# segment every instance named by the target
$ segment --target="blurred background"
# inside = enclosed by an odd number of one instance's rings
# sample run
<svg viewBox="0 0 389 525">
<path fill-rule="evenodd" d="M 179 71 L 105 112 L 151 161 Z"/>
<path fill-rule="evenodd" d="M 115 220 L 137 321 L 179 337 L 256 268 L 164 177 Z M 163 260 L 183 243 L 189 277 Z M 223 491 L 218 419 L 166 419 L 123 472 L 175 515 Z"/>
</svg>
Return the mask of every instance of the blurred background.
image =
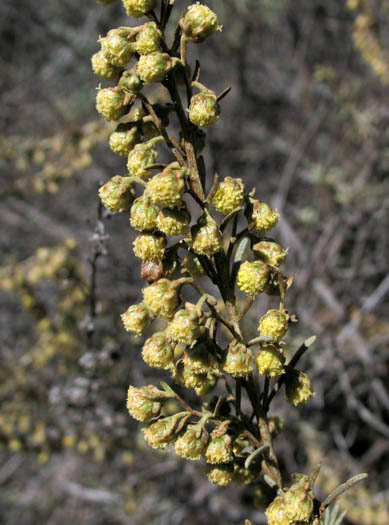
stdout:
<svg viewBox="0 0 389 525">
<path fill-rule="evenodd" d="M 119 0 L 106 9 L 95 1 L 53 0 L 36 5 L 28 0 L 2 0 L 0 7 L 1 46 L 0 185 L 0 327 L 0 525 L 60 524 L 71 521 L 86 524 L 225 525 L 242 524 L 247 517 L 256 525 L 266 523 L 256 486 L 223 488 L 211 485 L 203 474 L 203 464 L 180 460 L 172 453 L 157 454 L 145 445 L 138 424 L 127 415 L 125 400 L 128 384 L 148 384 L 167 377 L 145 366 L 140 356 L 141 342 L 124 332 L 118 315 L 140 299 L 139 265 L 128 245 L 133 239 L 126 214 L 110 215 L 101 209 L 96 189 L 114 175 L 126 173 L 125 161 L 111 153 L 106 141 L 112 129 L 95 111 L 95 90 L 100 82 L 90 69 L 90 56 L 98 50 L 97 38 L 115 26 L 131 24 Z M 216 11 L 225 29 L 202 45 L 191 49 L 191 59 L 201 58 L 202 83 L 218 92 L 231 85 L 219 123 L 207 132 L 209 144 L 205 154 L 208 169 L 224 176 L 242 177 L 248 187 L 257 187 L 256 196 L 277 208 L 283 217 L 273 236 L 290 250 L 284 270 L 296 277 L 286 305 L 301 320 L 286 340 L 292 352 L 307 337 L 316 334 L 319 339 L 303 360 L 303 368 L 313 380 L 317 396 L 304 409 L 289 409 L 282 400 L 275 402 L 274 413 L 284 418 L 286 431 L 275 442 L 286 478 L 293 472 L 308 472 L 320 460 L 323 464 L 317 490 L 321 498 L 352 475 L 367 471 L 370 477 L 339 500 L 341 508 L 347 511 L 345 524 L 376 525 L 388 524 L 388 413 L 389 271 L 389 99 L 388 44 L 389 4 L 383 0 L 207 0 L 207 5 Z M 177 0 L 176 19 L 190 2 Z M 163 92 L 153 89 L 154 100 L 165 100 Z"/>
</svg>

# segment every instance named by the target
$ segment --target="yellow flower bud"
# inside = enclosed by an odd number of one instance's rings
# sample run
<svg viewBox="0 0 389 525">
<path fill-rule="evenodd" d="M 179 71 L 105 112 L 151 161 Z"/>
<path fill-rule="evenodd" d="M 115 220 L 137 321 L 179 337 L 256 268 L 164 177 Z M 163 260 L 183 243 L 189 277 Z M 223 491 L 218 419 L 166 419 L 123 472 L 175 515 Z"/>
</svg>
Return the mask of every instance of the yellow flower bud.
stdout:
<svg viewBox="0 0 389 525">
<path fill-rule="evenodd" d="M 166 450 L 170 442 L 174 440 L 175 436 L 174 431 L 179 417 L 182 417 L 182 413 L 178 415 L 173 415 L 168 417 L 162 418 L 143 429 L 145 441 L 153 448 L 156 449 Z"/>
<path fill-rule="evenodd" d="M 126 312 L 121 315 L 122 320 L 126 331 L 135 333 L 136 335 L 140 335 L 149 327 L 151 323 L 155 318 L 143 302 L 137 305 L 133 305 L 128 308 Z"/>
<path fill-rule="evenodd" d="M 226 486 L 232 481 L 233 477 L 234 469 L 232 464 L 221 465 L 223 464 L 215 465 L 207 464 L 206 473 L 208 480 L 215 484 L 219 486 Z"/>
<path fill-rule="evenodd" d="M 290 521 L 287 517 L 284 503 L 283 498 L 278 496 L 273 501 L 267 508 L 265 512 L 268 521 L 268 525 L 289 525 Z"/>
<path fill-rule="evenodd" d="M 153 385 L 149 385 L 137 388 L 132 386 L 129 387 L 127 398 L 127 408 L 132 417 L 137 420 L 143 422 L 148 421 L 160 413 L 161 405 L 160 401 L 167 398 L 167 395 L 163 392 L 159 390 Z"/>
<path fill-rule="evenodd" d="M 118 120 L 123 116 L 126 111 L 126 107 L 124 105 L 124 94 L 120 91 L 115 88 L 105 88 L 98 90 L 96 101 L 96 108 L 99 113 L 108 121 Z"/>
<path fill-rule="evenodd" d="M 174 445 L 175 451 L 178 456 L 191 460 L 200 460 L 208 441 L 208 434 L 206 430 L 201 428 L 197 425 L 188 425 L 187 429 L 178 437 Z"/>
<path fill-rule="evenodd" d="M 168 208 L 180 207 L 182 203 L 182 199 L 181 198 L 185 190 L 186 186 L 185 180 L 189 172 L 185 168 L 181 168 L 177 162 L 171 164 L 160 173 L 151 178 L 148 183 L 145 193 L 150 198 L 153 203 Z"/>
<path fill-rule="evenodd" d="M 156 262 L 161 260 L 164 258 L 166 241 L 164 237 L 162 236 L 147 233 L 143 233 L 138 236 L 133 243 L 134 250 L 134 254 L 138 257 L 144 261 L 146 260 Z"/>
<path fill-rule="evenodd" d="M 165 278 L 162 278 L 149 286 L 143 290 L 144 297 L 144 301 L 151 311 L 156 315 L 165 318 L 169 318 L 173 316 L 180 303 L 180 290 L 183 283 L 179 280 L 171 281 Z"/>
<path fill-rule="evenodd" d="M 99 196 L 105 207 L 109 210 L 115 212 L 122 212 L 129 209 L 134 199 L 134 186 L 128 177 L 115 176 L 99 189 Z"/>
<path fill-rule="evenodd" d="M 279 214 L 277 210 L 273 210 L 265 203 L 254 199 L 250 199 L 250 203 L 249 212 L 248 222 L 250 223 L 254 222 L 254 229 L 259 232 L 263 233 L 269 231 L 277 225 L 279 218 Z"/>
<path fill-rule="evenodd" d="M 195 126 L 205 127 L 214 125 L 220 117 L 220 107 L 216 95 L 212 92 L 202 92 L 195 95 L 191 98 L 189 109 L 189 119 Z"/>
<path fill-rule="evenodd" d="M 156 0 L 122 0 L 128 16 L 132 16 L 138 18 L 146 14 L 150 11 L 154 9 L 156 5 Z"/>
<path fill-rule="evenodd" d="M 158 230 L 169 236 L 174 236 L 181 235 L 185 234 L 188 230 L 191 218 L 191 217 L 185 205 L 184 207 L 171 209 L 167 208 L 164 208 L 159 212 L 157 220 L 157 226 Z"/>
<path fill-rule="evenodd" d="M 278 267 L 285 258 L 287 254 L 288 250 L 283 250 L 280 245 L 274 242 L 268 241 L 261 241 L 254 245 L 253 250 L 256 256 L 267 264 Z"/>
<path fill-rule="evenodd" d="M 260 374 L 265 375 L 269 377 L 274 377 L 283 373 L 284 371 L 284 366 L 285 359 L 280 348 L 270 344 L 261 348 L 257 353 L 255 361 L 257 369 Z"/>
<path fill-rule="evenodd" d="M 232 445 L 232 440 L 230 436 L 226 433 L 225 425 L 221 425 L 217 428 L 211 433 L 210 439 L 205 452 L 205 456 L 207 463 L 214 464 L 222 464 L 229 463 L 233 461 Z"/>
<path fill-rule="evenodd" d="M 171 338 L 175 341 L 180 342 L 191 347 L 204 332 L 204 327 L 200 326 L 199 322 L 200 322 L 198 314 L 196 310 L 182 309 L 176 313 L 166 329 L 167 336 Z"/>
<path fill-rule="evenodd" d="M 191 228 L 191 239 L 190 243 L 194 252 L 201 255 L 206 255 L 209 257 L 222 250 L 222 236 L 217 224 L 206 209 L 204 214 L 199 219 L 198 223 Z"/>
<path fill-rule="evenodd" d="M 135 47 L 136 51 L 141 55 L 146 55 L 160 50 L 161 33 L 157 26 L 154 22 L 146 22 L 142 27 L 140 31 L 137 36 Z"/>
<path fill-rule="evenodd" d="M 146 196 L 141 196 L 135 200 L 131 209 L 130 218 L 130 225 L 138 231 L 147 231 L 156 229 L 156 225 L 158 214 L 158 208 L 153 205 L 150 199 Z"/>
<path fill-rule="evenodd" d="M 313 389 L 312 383 L 309 377 L 304 373 L 300 371 L 294 370 L 287 374 L 285 387 L 287 399 L 289 402 L 295 406 L 310 401 L 314 397 L 315 393 Z"/>
<path fill-rule="evenodd" d="M 277 342 L 284 336 L 288 329 L 288 318 L 286 314 L 276 309 L 272 309 L 267 311 L 265 315 L 260 320 L 258 329 L 260 336 L 273 336 Z"/>
<path fill-rule="evenodd" d="M 100 38 L 99 41 L 101 45 L 101 50 L 106 58 L 113 66 L 122 68 L 126 66 L 133 56 L 134 51 L 134 47 L 133 43 L 129 42 L 126 37 L 130 33 L 130 28 L 119 28 L 110 30 L 104 38 Z"/>
<path fill-rule="evenodd" d="M 109 62 L 101 51 L 99 51 L 93 55 L 91 60 L 92 68 L 93 72 L 97 75 L 102 79 L 108 81 L 116 81 L 119 77 L 120 73 L 122 69 L 114 66 Z"/>
<path fill-rule="evenodd" d="M 237 284 L 239 288 L 247 294 L 254 295 L 263 292 L 268 281 L 270 272 L 266 264 L 259 261 L 252 262 L 246 261 L 240 266 L 237 277 Z"/>
<path fill-rule="evenodd" d="M 110 135 L 109 141 L 109 145 L 112 151 L 117 154 L 121 156 L 127 156 L 134 146 L 140 142 L 141 136 L 137 127 L 136 126 L 130 127 L 126 124 L 120 124 L 115 132 Z"/>
<path fill-rule="evenodd" d="M 222 30 L 222 27 L 218 25 L 217 15 L 210 9 L 206 6 L 196 2 L 196 3 L 188 7 L 181 19 L 179 24 L 187 38 L 197 43 L 201 42 L 206 38 L 215 32 Z"/>
<path fill-rule="evenodd" d="M 174 358 L 174 349 L 176 345 L 167 337 L 165 332 L 156 332 L 148 339 L 147 339 L 143 347 L 142 354 L 144 360 L 150 367 L 159 368 L 167 370 L 173 368 Z"/>
<path fill-rule="evenodd" d="M 127 167 L 130 175 L 142 178 L 148 178 L 152 173 L 152 171 L 147 169 L 147 168 L 155 163 L 157 159 L 158 153 L 155 147 L 155 141 L 151 140 L 144 143 L 137 144 L 129 154 L 128 156 Z"/>
<path fill-rule="evenodd" d="M 211 373 L 198 373 L 194 372 L 191 368 L 184 365 L 177 367 L 173 374 L 174 379 L 179 383 L 183 384 L 187 388 L 193 388 L 198 396 L 206 395 L 212 391 L 215 387 L 217 383 L 217 377 Z"/>
<path fill-rule="evenodd" d="M 223 181 L 219 183 L 217 190 L 212 200 L 212 203 L 216 209 L 216 210 L 225 215 L 227 215 L 237 208 L 242 206 L 244 202 L 244 185 L 241 179 L 235 179 L 227 176 Z"/>
<path fill-rule="evenodd" d="M 222 364 L 222 369 L 234 377 L 245 377 L 252 373 L 252 367 L 253 357 L 251 352 L 243 343 L 232 342 L 227 349 L 224 354 Z"/>
<path fill-rule="evenodd" d="M 173 67 L 174 63 L 168 53 L 154 52 L 149 54 L 140 56 L 137 67 L 138 75 L 145 84 L 150 84 L 163 81 L 168 73 Z"/>
<path fill-rule="evenodd" d="M 310 489 L 309 482 L 307 476 L 304 476 L 303 478 L 291 486 L 289 490 L 284 493 L 283 500 L 285 509 L 285 513 L 290 522 L 302 521 L 303 522 L 308 522 L 312 516 L 313 510 L 313 495 Z"/>
<path fill-rule="evenodd" d="M 189 370 L 196 374 L 211 373 L 217 371 L 218 367 L 217 361 L 215 355 L 211 351 L 206 341 L 197 343 L 193 348 L 185 353 L 183 360 L 184 367 Z"/>
</svg>

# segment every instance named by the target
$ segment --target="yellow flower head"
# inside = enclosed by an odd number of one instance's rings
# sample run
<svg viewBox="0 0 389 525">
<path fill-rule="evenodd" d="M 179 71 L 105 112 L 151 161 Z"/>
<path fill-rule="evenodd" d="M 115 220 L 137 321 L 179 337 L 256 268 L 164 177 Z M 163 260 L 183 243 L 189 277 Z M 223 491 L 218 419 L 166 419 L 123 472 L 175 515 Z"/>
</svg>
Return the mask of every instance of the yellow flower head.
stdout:
<svg viewBox="0 0 389 525">
<path fill-rule="evenodd" d="M 237 277 L 237 284 L 240 289 L 246 293 L 251 295 L 255 295 L 264 291 L 264 290 L 269 278 L 269 270 L 266 264 L 260 261 L 251 262 L 246 261 L 240 266 Z"/>
<path fill-rule="evenodd" d="M 217 210 L 222 214 L 227 215 L 237 208 L 242 206 L 244 202 L 244 186 L 241 179 L 235 179 L 227 176 L 223 181 L 219 183 L 217 190 L 212 200 L 212 203 Z"/>
</svg>

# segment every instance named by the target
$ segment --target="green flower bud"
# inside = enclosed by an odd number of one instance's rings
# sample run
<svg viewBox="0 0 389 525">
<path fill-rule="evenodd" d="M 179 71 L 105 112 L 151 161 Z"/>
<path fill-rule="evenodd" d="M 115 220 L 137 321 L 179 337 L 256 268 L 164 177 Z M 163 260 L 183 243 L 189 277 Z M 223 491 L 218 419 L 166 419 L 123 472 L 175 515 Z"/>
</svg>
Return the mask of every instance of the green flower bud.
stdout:
<svg viewBox="0 0 389 525">
<path fill-rule="evenodd" d="M 178 163 L 176 162 L 171 164 L 160 173 L 151 178 L 148 183 L 145 192 L 150 198 L 153 203 L 168 208 L 180 207 L 182 200 L 181 198 L 185 190 L 186 185 L 185 180 L 188 175 L 188 170 L 180 167 Z"/>
<path fill-rule="evenodd" d="M 180 342 L 189 346 L 192 346 L 203 333 L 205 327 L 201 327 L 199 323 L 200 322 L 198 314 L 196 310 L 180 309 L 174 316 L 170 322 L 166 330 L 167 335 L 175 341 Z"/>
<path fill-rule="evenodd" d="M 268 521 L 268 525 L 289 525 L 290 522 L 286 515 L 285 504 L 284 506 L 283 498 L 278 496 L 273 501 L 267 508 L 265 512 Z"/>
<path fill-rule="evenodd" d="M 309 377 L 304 373 L 300 371 L 294 370 L 287 374 L 285 387 L 287 399 L 289 402 L 295 406 L 310 401 L 314 397 L 315 393 L 313 389 L 312 383 Z"/>
<path fill-rule="evenodd" d="M 273 336 L 277 342 L 284 336 L 288 329 L 288 318 L 286 314 L 275 309 L 272 309 L 267 311 L 265 315 L 261 319 L 259 323 L 258 331 L 261 336 Z"/>
<path fill-rule="evenodd" d="M 150 367 L 159 368 L 167 370 L 173 368 L 174 358 L 174 349 L 176 345 L 167 337 L 165 332 L 156 332 L 148 339 L 147 339 L 143 347 L 142 354 L 144 360 Z"/>
<path fill-rule="evenodd" d="M 156 262 L 161 260 L 164 258 L 166 241 L 164 237 L 152 234 L 147 233 L 143 233 L 138 236 L 133 243 L 134 254 L 139 258 L 146 262 L 146 260 Z"/>
<path fill-rule="evenodd" d="M 139 143 L 141 139 L 141 136 L 136 126 L 129 127 L 127 124 L 119 124 L 117 130 L 110 135 L 109 141 L 109 145 L 112 151 L 117 154 L 121 156 L 127 156 L 137 143 Z"/>
<path fill-rule="evenodd" d="M 99 89 L 97 94 L 96 101 L 96 108 L 99 113 L 108 121 L 119 120 L 125 113 L 128 108 L 124 105 L 125 101 L 125 97 L 123 93 L 116 88 L 105 88 L 103 89 Z"/>
<path fill-rule="evenodd" d="M 130 34 L 131 30 L 130 28 L 117 28 L 109 31 L 105 37 L 98 40 L 101 45 L 101 51 L 109 62 L 114 66 L 122 68 L 126 66 L 131 59 L 134 53 L 134 44 L 128 41 L 126 37 Z"/>
<path fill-rule="evenodd" d="M 135 48 L 139 55 L 146 55 L 160 50 L 161 33 L 157 26 L 154 22 L 146 22 L 142 27 L 139 33 L 138 32 Z"/>
<path fill-rule="evenodd" d="M 263 233 L 269 231 L 277 225 L 279 218 L 279 214 L 276 210 L 272 210 L 266 203 L 250 198 L 250 203 L 248 217 L 248 221 L 250 224 L 254 221 L 254 229 L 259 232 Z"/>
<path fill-rule="evenodd" d="M 216 358 L 208 346 L 207 342 L 203 341 L 196 344 L 191 350 L 186 352 L 183 359 L 184 367 L 192 372 L 196 374 L 203 374 L 212 373 L 217 371 L 218 367 Z"/>
<path fill-rule="evenodd" d="M 161 405 L 161 401 L 170 397 L 166 393 L 159 390 L 153 385 L 148 385 L 146 386 L 137 388 L 132 386 L 129 387 L 127 398 L 127 408 L 132 417 L 137 420 L 143 422 L 148 421 L 160 413 Z"/>
<path fill-rule="evenodd" d="M 157 220 L 157 227 L 160 231 L 169 236 L 174 236 L 186 234 L 191 220 L 191 217 L 185 205 L 180 208 L 175 208 L 171 209 L 167 208 L 164 208 L 159 212 Z"/>
<path fill-rule="evenodd" d="M 168 73 L 174 67 L 174 62 L 167 53 L 155 52 L 141 56 L 138 62 L 137 68 L 139 76 L 145 84 L 150 84 L 163 81 Z"/>
<path fill-rule="evenodd" d="M 244 204 L 244 185 L 241 179 L 235 179 L 227 176 L 223 181 L 219 183 L 217 190 L 212 200 L 212 203 L 216 209 L 216 210 L 225 215 L 227 215 Z"/>
<path fill-rule="evenodd" d="M 180 289 L 184 283 L 180 280 L 171 281 L 165 278 L 162 278 L 149 286 L 143 290 L 144 297 L 144 301 L 146 304 L 155 315 L 165 318 L 169 318 L 173 316 L 181 301 L 180 296 Z"/>
<path fill-rule="evenodd" d="M 305 476 L 293 485 L 283 496 L 283 500 L 285 508 L 285 513 L 290 522 L 300 521 L 305 522 L 309 521 L 313 512 L 313 495 L 310 489 L 309 482 L 307 476 Z"/>
<path fill-rule="evenodd" d="M 103 51 L 99 51 L 92 56 L 91 60 L 92 68 L 93 72 L 97 75 L 102 79 L 108 81 L 115 81 L 118 79 L 121 72 L 121 68 L 116 67 L 111 64 L 106 58 L 102 52 Z"/>
<path fill-rule="evenodd" d="M 237 462 L 234 466 L 234 470 L 233 481 L 238 485 L 248 485 L 256 482 L 259 477 L 261 471 L 258 467 L 252 464 L 247 470 L 243 465 Z"/>
<path fill-rule="evenodd" d="M 220 107 L 215 93 L 211 92 L 202 92 L 195 95 L 191 98 L 189 109 L 189 119 L 195 126 L 205 127 L 214 125 L 220 116 Z"/>
<path fill-rule="evenodd" d="M 156 4 L 156 0 L 122 0 L 128 16 L 132 16 L 138 18 L 146 14 L 155 8 Z"/>
<path fill-rule="evenodd" d="M 196 2 L 196 4 L 189 6 L 179 22 L 180 27 L 182 28 L 186 38 L 197 43 L 201 42 L 206 38 L 216 32 L 222 30 L 222 27 L 218 25 L 218 20 L 216 14 L 206 6 Z"/>
<path fill-rule="evenodd" d="M 198 257 L 191 253 L 189 253 L 185 258 L 182 264 L 183 264 L 183 268 L 185 272 L 189 273 L 192 277 L 197 278 L 202 277 L 206 274 L 202 266 Z"/>
<path fill-rule="evenodd" d="M 284 366 L 285 359 L 282 352 L 280 348 L 270 344 L 261 348 L 257 353 L 255 361 L 257 369 L 260 374 L 265 375 L 269 377 L 274 377 L 283 373 L 284 371 Z"/>
<path fill-rule="evenodd" d="M 253 246 L 253 250 L 256 256 L 267 264 L 278 267 L 285 258 L 287 254 L 288 250 L 283 250 L 280 245 L 274 242 L 268 241 L 261 241 Z"/>
<path fill-rule="evenodd" d="M 200 218 L 197 224 L 191 228 L 191 239 L 190 243 L 194 252 L 201 255 L 205 255 L 209 257 L 222 250 L 222 235 L 215 220 L 211 216 L 207 210 Z"/>
<path fill-rule="evenodd" d="M 200 460 L 208 441 L 208 434 L 206 430 L 196 425 L 188 425 L 187 429 L 178 437 L 174 445 L 175 451 L 178 456 L 191 460 Z"/>
<path fill-rule="evenodd" d="M 264 291 L 265 286 L 268 281 L 270 272 L 266 264 L 259 261 L 252 262 L 246 261 L 240 266 L 237 276 L 237 284 L 240 289 L 246 293 L 251 295 L 255 295 Z"/>
<path fill-rule="evenodd" d="M 143 84 L 137 73 L 135 68 L 124 71 L 120 78 L 119 83 L 118 82 L 119 87 L 131 93 L 135 93 L 139 92 L 142 88 Z"/>
<path fill-rule="evenodd" d="M 253 357 L 251 352 L 243 343 L 232 342 L 224 353 L 222 364 L 222 369 L 234 377 L 245 377 L 252 373 L 252 367 Z"/>
<path fill-rule="evenodd" d="M 232 445 L 232 441 L 231 437 L 227 433 L 227 428 L 225 424 L 215 429 L 211 434 L 209 443 L 205 452 L 205 456 L 207 463 L 214 464 L 222 464 L 229 463 L 233 461 Z"/>
<path fill-rule="evenodd" d="M 158 157 L 158 153 L 155 147 L 155 141 L 151 140 L 144 143 L 137 144 L 132 151 L 131 150 L 128 156 L 127 167 L 130 175 L 142 178 L 148 178 L 153 172 L 147 168 L 155 163 Z"/>
<path fill-rule="evenodd" d="M 154 319 L 154 317 L 150 311 L 143 302 L 137 305 L 133 305 L 128 308 L 126 312 L 121 315 L 122 320 L 126 331 L 135 333 L 137 335 L 141 335 L 150 325 Z"/>
<path fill-rule="evenodd" d="M 115 176 L 99 189 L 99 195 L 102 202 L 107 209 L 114 212 L 122 212 L 129 209 L 134 200 L 134 186 L 128 177 Z"/>
<path fill-rule="evenodd" d="M 206 475 L 209 481 L 219 486 L 226 486 L 232 481 L 233 477 L 234 469 L 232 464 L 221 465 L 223 464 L 215 465 L 207 464 L 206 471 Z"/>
<path fill-rule="evenodd" d="M 131 209 L 130 218 L 130 222 L 132 227 L 139 231 L 147 231 L 156 229 L 156 225 L 158 214 L 158 208 L 153 205 L 151 201 L 148 197 L 143 195 L 135 200 Z"/>
<path fill-rule="evenodd" d="M 174 440 L 175 436 L 174 432 L 179 418 L 182 417 L 182 414 L 178 414 L 163 418 L 162 418 L 143 429 L 145 441 L 153 448 L 156 449 L 166 450 L 169 444 Z"/>
</svg>

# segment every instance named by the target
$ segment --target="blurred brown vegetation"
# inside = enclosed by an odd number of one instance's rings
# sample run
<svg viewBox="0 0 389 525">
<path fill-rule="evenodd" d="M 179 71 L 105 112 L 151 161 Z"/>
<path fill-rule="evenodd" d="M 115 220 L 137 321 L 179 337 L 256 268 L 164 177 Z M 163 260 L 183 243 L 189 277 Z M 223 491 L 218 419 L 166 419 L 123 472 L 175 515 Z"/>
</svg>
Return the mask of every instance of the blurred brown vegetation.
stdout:
<svg viewBox="0 0 389 525">
<path fill-rule="evenodd" d="M 110 152 L 106 140 L 111 129 L 97 115 L 94 108 L 95 87 L 100 83 L 90 70 L 90 57 L 97 49 L 97 37 L 113 27 L 129 24 L 119 1 L 106 9 L 94 1 L 54 0 L 37 6 L 27 0 L 6 0 L 0 3 L 1 44 L 0 177 L 1 260 L 0 267 L 1 340 L 0 399 L 0 523 L 24 525 L 35 523 L 60 524 L 67 522 L 102 524 L 240 524 L 248 517 L 256 524 L 266 523 L 261 509 L 256 507 L 255 487 L 223 489 L 209 484 L 199 464 L 188 464 L 173 456 L 156 454 L 145 447 L 138 427 L 126 414 L 125 397 L 128 384 L 146 384 L 163 377 L 145 366 L 140 357 L 141 342 L 124 333 L 118 315 L 140 297 L 139 266 L 128 246 L 132 239 L 126 215 L 108 215 L 98 204 L 97 187 L 113 175 L 125 173 L 125 162 Z M 324 495 L 349 476 L 366 470 L 370 478 L 339 502 L 347 512 L 347 523 L 368 525 L 388 523 L 388 395 L 387 388 L 389 288 L 389 153 L 388 48 L 389 6 L 382 0 L 210 0 L 206 3 L 218 13 L 225 30 L 201 47 L 202 82 L 219 92 L 229 85 L 234 89 L 223 102 L 222 119 L 208 134 L 207 164 L 223 176 L 242 177 L 247 185 L 257 187 L 257 196 L 279 209 L 282 219 L 275 234 L 289 250 L 287 271 L 296 275 L 287 306 L 300 320 L 288 340 L 292 352 L 306 337 L 316 334 L 319 340 L 303 364 L 315 383 L 316 397 L 305 409 L 288 410 L 279 402 L 275 412 L 285 419 L 285 430 L 275 444 L 285 473 L 307 471 L 320 459 L 324 467 L 318 485 Z M 182 9 L 189 3 L 179 0 L 175 4 Z"/>
</svg>

